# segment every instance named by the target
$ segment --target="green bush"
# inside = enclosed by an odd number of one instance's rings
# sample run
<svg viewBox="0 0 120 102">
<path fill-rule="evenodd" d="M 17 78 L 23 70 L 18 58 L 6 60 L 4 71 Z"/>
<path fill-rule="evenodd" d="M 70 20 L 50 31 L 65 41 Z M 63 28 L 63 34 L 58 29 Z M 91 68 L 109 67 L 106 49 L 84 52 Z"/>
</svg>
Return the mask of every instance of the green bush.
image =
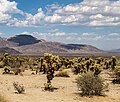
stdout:
<svg viewBox="0 0 120 102">
<path fill-rule="evenodd" d="M 68 71 L 60 71 L 54 76 L 59 77 L 70 77 L 67 72 Z"/>
<path fill-rule="evenodd" d="M 24 86 L 19 84 L 18 82 L 14 82 L 13 84 L 14 88 L 17 92 L 17 93 L 21 94 L 25 92 L 25 90 Z"/>
<path fill-rule="evenodd" d="M 77 81 L 76 80 L 78 88 L 81 92 L 81 95 L 85 96 L 98 95 L 103 95 L 104 91 L 108 91 L 106 90 L 108 86 L 109 85 L 105 85 L 103 80 L 98 76 L 95 76 L 94 73 L 90 72 L 86 72 L 88 73 L 83 74 L 76 79 Z"/>
</svg>

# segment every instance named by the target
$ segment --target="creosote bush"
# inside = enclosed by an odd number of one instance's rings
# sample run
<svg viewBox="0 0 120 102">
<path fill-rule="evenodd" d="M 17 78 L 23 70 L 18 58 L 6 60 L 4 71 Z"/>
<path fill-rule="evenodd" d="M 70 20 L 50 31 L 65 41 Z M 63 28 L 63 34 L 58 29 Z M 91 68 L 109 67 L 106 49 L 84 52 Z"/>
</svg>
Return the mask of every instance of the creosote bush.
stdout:
<svg viewBox="0 0 120 102">
<path fill-rule="evenodd" d="M 14 89 L 18 92 L 16 93 L 23 94 L 25 91 L 25 89 L 23 85 L 18 83 L 19 82 L 15 82 L 13 83 Z"/>
<path fill-rule="evenodd" d="M 82 97 L 83 96 L 89 96 L 96 95 L 100 96 L 98 95 L 103 95 L 105 91 L 109 91 L 107 90 L 108 86 L 109 85 L 105 85 L 103 79 L 102 80 L 99 76 L 95 76 L 94 73 L 90 72 L 86 72 L 88 73 L 85 73 L 78 77 L 76 80 L 78 88 L 81 92 Z"/>
</svg>

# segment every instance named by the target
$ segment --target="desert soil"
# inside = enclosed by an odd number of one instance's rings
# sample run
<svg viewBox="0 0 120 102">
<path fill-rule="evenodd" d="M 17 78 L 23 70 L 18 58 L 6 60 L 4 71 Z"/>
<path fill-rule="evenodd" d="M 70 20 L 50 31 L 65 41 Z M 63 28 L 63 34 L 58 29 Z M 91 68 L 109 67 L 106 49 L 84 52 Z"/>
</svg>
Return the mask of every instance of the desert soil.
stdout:
<svg viewBox="0 0 120 102">
<path fill-rule="evenodd" d="M 23 74 L 23 76 L 17 75 L 2 75 L 2 69 L 0 69 L 0 93 L 10 101 L 8 102 L 120 102 L 120 85 L 118 84 L 112 84 L 111 81 L 111 76 L 106 73 L 108 72 L 103 73 L 103 77 L 105 77 L 107 82 L 109 83 L 109 92 L 104 93 L 107 95 L 103 96 L 85 97 L 81 97 L 77 88 L 77 84 L 76 86 L 75 80 L 77 77 L 77 75 L 73 75 L 69 69 L 68 72 L 70 76 L 71 77 L 67 78 L 55 77 L 52 82 L 52 85 L 58 88 L 58 89 L 53 92 L 45 91 L 43 90 L 44 84 L 46 81 L 46 75 L 41 74 L 39 75 L 31 75 L 31 71 L 30 70 L 26 70 Z M 19 82 L 19 83 L 24 85 L 25 87 L 25 94 L 19 94 L 15 93 L 14 87 L 13 86 L 13 82 Z"/>
</svg>

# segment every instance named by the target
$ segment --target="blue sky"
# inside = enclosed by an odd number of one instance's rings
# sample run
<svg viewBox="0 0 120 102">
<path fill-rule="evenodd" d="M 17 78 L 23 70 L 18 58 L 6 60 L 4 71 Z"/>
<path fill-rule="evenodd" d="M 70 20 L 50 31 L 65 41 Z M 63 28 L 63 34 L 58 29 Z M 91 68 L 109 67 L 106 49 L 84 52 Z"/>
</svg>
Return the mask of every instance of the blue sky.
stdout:
<svg viewBox="0 0 120 102">
<path fill-rule="evenodd" d="M 38 38 L 39 39 L 44 39 L 49 41 L 53 41 L 67 43 L 75 43 L 92 45 L 97 47 L 101 49 L 107 50 L 120 48 L 120 0 L 0 0 L 0 36 L 3 37 L 8 37 L 13 36 L 19 34 L 29 34 L 34 36 Z"/>
</svg>

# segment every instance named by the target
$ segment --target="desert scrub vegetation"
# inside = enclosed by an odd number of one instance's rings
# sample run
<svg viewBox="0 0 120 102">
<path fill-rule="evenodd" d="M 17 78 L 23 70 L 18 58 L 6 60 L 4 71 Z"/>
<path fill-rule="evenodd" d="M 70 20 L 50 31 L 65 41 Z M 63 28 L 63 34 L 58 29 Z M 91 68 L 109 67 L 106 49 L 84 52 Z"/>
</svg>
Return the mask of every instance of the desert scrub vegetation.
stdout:
<svg viewBox="0 0 120 102">
<path fill-rule="evenodd" d="M 81 91 L 80 95 L 81 94 L 82 96 L 86 96 L 99 95 L 97 96 L 103 95 L 106 90 L 107 92 L 108 86 L 108 85 L 104 83 L 104 80 L 100 77 L 93 74 L 95 73 L 91 72 L 86 72 L 88 73 L 85 73 L 80 76 L 76 79 L 77 86 L 80 92 Z"/>
<path fill-rule="evenodd" d="M 25 93 L 25 87 L 21 84 L 20 84 L 17 82 L 13 82 L 13 86 L 15 90 L 16 90 L 18 94 L 22 94 Z"/>
<path fill-rule="evenodd" d="M 9 102 L 1 93 L 0 95 L 0 102 Z"/>
<path fill-rule="evenodd" d="M 109 71 L 109 69 L 113 71 L 115 73 L 118 83 L 119 81 L 119 70 L 120 68 L 118 68 L 120 65 L 116 62 L 120 62 L 120 59 L 118 59 L 114 56 L 108 58 L 102 57 L 86 57 L 80 57 L 68 58 L 56 56 L 49 53 L 45 53 L 43 57 L 33 56 L 16 56 L 5 53 L 0 59 L 0 67 L 2 67 L 4 72 L 2 73 L 5 74 L 10 74 L 12 73 L 14 75 L 22 75 L 22 71 L 23 72 L 28 69 L 31 69 L 31 71 L 35 71 L 31 74 L 35 74 L 35 73 L 40 75 L 40 73 L 45 74 L 46 74 L 46 77 L 47 81 L 44 85 L 44 89 L 46 90 L 48 89 L 49 91 L 54 89 L 54 87 L 52 85 L 52 81 L 56 75 L 56 77 L 69 77 L 69 74 L 65 71 L 62 70 L 67 69 L 72 69 L 72 72 L 76 75 L 80 75 L 84 78 L 88 76 L 90 76 L 89 78 L 85 80 L 85 81 L 89 83 L 89 79 L 90 81 L 94 81 L 99 85 L 98 87 L 101 91 L 98 90 L 97 94 L 101 94 L 102 92 L 103 90 L 101 89 L 105 87 L 102 87 L 102 85 L 105 86 L 101 83 L 104 83 L 100 80 L 99 75 L 100 75 L 102 71 L 107 70 Z M 22 88 L 16 83 L 13 84 L 17 92 L 18 89 L 18 93 L 23 93 L 19 91 L 21 90 L 25 91 L 24 90 L 24 87 Z M 84 85 L 84 81 L 82 79 L 81 85 Z M 94 87 L 97 91 L 97 86 L 94 85 Z M 55 75 L 56 70 L 58 73 Z M 89 72 L 92 73 L 92 74 L 88 74 Z M 100 81 L 98 82 L 98 84 L 96 80 Z M 93 93 L 92 91 L 92 94 L 96 94 L 96 93 Z M 96 92 L 95 90 L 93 91 Z M 91 94 L 91 92 L 89 93 L 90 94 Z M 91 75 L 93 74 L 93 76 Z M 80 77 L 79 79 L 81 79 Z M 92 85 L 91 83 L 90 85 Z M 18 88 L 20 87 L 20 89 Z M 84 74 L 84 77 L 83 76 Z M 116 79 L 115 80 L 116 82 Z M 78 84 L 79 86 L 79 83 Z M 100 86 L 101 84 L 101 87 Z"/>
</svg>

